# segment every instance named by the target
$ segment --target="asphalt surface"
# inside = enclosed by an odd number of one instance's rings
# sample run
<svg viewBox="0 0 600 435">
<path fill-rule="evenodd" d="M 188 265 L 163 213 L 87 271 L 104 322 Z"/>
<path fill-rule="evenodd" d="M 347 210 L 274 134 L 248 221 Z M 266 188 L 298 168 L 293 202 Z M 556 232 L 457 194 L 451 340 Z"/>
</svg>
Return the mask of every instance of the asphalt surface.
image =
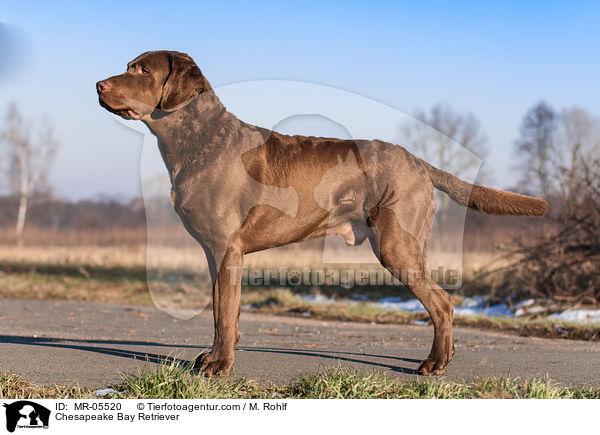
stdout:
<svg viewBox="0 0 600 435">
<path fill-rule="evenodd" d="M 100 388 L 116 383 L 121 379 L 120 372 L 135 372 L 139 365 L 156 363 L 167 358 L 188 361 L 212 343 L 212 318 L 209 312 L 189 320 L 182 320 L 172 317 L 153 307 L 111 304 L 0 299 L 0 370 L 16 373 L 35 383 L 48 385 L 76 382 L 85 387 Z M 413 378 L 420 361 L 428 355 L 433 333 L 432 326 L 379 325 L 274 316 L 243 312 L 240 319 L 241 336 L 232 377 L 245 377 L 259 381 L 283 383 L 304 374 L 313 373 L 330 365 L 353 366 L 368 372 L 375 370 L 404 379 Z M 600 385 L 600 343 L 532 338 L 469 328 L 455 328 L 456 354 L 448 368 L 447 379 L 466 380 L 493 375 L 527 378 L 548 376 L 553 380 L 569 385 Z"/>
</svg>

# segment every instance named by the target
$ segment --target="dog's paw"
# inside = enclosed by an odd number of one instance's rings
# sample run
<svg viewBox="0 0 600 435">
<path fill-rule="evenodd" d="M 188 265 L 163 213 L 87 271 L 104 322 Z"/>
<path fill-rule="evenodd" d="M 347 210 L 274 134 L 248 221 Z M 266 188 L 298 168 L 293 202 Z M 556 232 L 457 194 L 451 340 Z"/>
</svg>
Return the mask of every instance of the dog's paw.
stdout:
<svg viewBox="0 0 600 435">
<path fill-rule="evenodd" d="M 419 375 L 444 375 L 446 372 L 446 368 L 447 362 L 440 361 L 436 361 L 436 360 L 432 358 L 428 358 L 423 360 L 420 365 L 417 371 Z"/>
<path fill-rule="evenodd" d="M 202 374 L 207 377 L 216 377 L 227 376 L 232 371 L 234 362 L 233 358 L 228 358 L 220 359 L 216 358 L 209 361 L 205 361 L 205 363 L 201 369 Z"/>
<path fill-rule="evenodd" d="M 194 371 L 201 371 L 203 366 L 204 366 L 205 361 L 210 360 L 212 359 L 214 355 L 210 352 L 205 352 L 200 354 L 195 358 L 192 369 Z"/>
</svg>

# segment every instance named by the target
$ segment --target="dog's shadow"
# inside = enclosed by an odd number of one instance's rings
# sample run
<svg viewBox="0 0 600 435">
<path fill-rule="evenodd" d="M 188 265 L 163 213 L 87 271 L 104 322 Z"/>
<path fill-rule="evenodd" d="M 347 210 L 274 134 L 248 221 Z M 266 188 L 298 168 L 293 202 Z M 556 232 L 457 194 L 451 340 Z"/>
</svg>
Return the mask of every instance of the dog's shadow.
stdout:
<svg viewBox="0 0 600 435">
<path fill-rule="evenodd" d="M 193 361 L 183 359 L 163 354 L 117 348 L 109 345 L 126 346 L 137 346 L 160 347 L 183 349 L 195 349 L 200 350 L 208 348 L 208 346 L 177 344 L 168 344 L 152 342 L 128 340 L 115 340 L 73 339 L 46 337 L 0 335 L 0 343 L 6 343 L 87 351 L 159 364 L 164 363 L 175 363 L 188 368 L 192 367 Z M 417 374 L 416 369 L 398 366 L 394 364 L 363 359 L 363 358 L 391 360 L 418 364 L 421 360 L 394 356 L 338 351 L 265 347 L 253 346 L 237 346 L 238 351 L 302 356 L 335 360 L 361 364 L 366 366 L 384 368 L 396 372 L 407 374 Z"/>
</svg>

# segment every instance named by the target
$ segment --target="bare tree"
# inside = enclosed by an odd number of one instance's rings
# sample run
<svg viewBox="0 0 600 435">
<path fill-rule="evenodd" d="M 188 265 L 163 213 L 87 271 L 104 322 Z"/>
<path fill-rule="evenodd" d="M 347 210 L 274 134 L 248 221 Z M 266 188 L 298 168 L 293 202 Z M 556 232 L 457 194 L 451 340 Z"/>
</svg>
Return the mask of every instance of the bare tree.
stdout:
<svg viewBox="0 0 600 435">
<path fill-rule="evenodd" d="M 464 178 L 465 174 L 478 168 L 486 151 L 485 145 L 486 139 L 481 130 L 479 121 L 472 114 L 462 114 L 457 112 L 449 106 L 441 104 L 436 104 L 427 112 L 418 109 L 415 114 L 416 121 L 403 126 L 401 132 L 404 138 L 420 156 L 432 164 L 456 175 Z M 446 221 L 449 197 L 442 193 L 439 197 L 437 218 L 440 231 L 443 235 Z M 471 151 L 467 153 L 457 148 L 456 144 Z"/>
<path fill-rule="evenodd" d="M 595 158 L 583 163 L 580 171 L 576 173 L 577 183 L 577 204 L 562 204 L 561 211 L 557 217 L 552 220 L 552 228 L 537 237 L 534 232 L 518 239 L 515 246 L 510 249 L 505 258 L 510 261 L 507 266 L 492 271 L 492 294 L 499 300 L 516 302 L 530 298 L 552 299 L 561 302 L 589 304 L 597 306 L 600 302 L 600 155 Z"/>
<path fill-rule="evenodd" d="M 31 195 L 45 184 L 47 174 L 54 156 L 57 144 L 54 139 L 52 129 L 49 123 L 45 122 L 40 130 L 37 139 L 32 139 L 32 127 L 22 119 L 14 102 L 9 108 L 7 119 L 7 127 L 2 136 L 8 156 L 6 169 L 9 187 L 15 192 L 18 198 L 18 204 L 17 219 L 15 227 L 16 239 L 19 246 L 23 245 L 23 234 Z"/>
<path fill-rule="evenodd" d="M 540 102 L 530 109 L 524 117 L 520 129 L 520 138 L 515 142 L 516 151 L 519 156 L 523 185 L 528 186 L 526 190 L 530 193 L 540 193 L 545 199 L 549 195 L 551 188 L 552 157 L 555 152 L 555 134 L 557 127 L 558 117 L 552 108 L 544 102 Z"/>
<path fill-rule="evenodd" d="M 541 233 L 534 229 L 515 240 L 515 246 L 509 250 L 506 258 L 512 260 L 506 267 L 493 271 L 497 279 L 491 284 L 497 298 L 516 301 L 533 297 L 598 305 L 600 301 L 600 121 L 582 109 L 574 108 L 562 111 L 559 117 L 550 112 L 547 107 L 538 106 L 530 111 L 525 122 L 531 146 L 539 146 L 524 151 L 521 156 L 526 164 L 530 174 L 537 176 L 541 187 L 545 186 L 546 193 L 551 201 L 551 212 Z"/>
<path fill-rule="evenodd" d="M 556 171 L 556 177 L 559 181 L 556 193 L 560 195 L 562 200 L 568 203 L 568 207 L 573 207 L 580 203 L 582 194 L 587 190 L 580 187 L 585 168 L 590 162 L 597 161 L 600 156 L 600 121 L 584 110 L 577 107 L 561 111 L 559 131 L 554 159 Z"/>
</svg>

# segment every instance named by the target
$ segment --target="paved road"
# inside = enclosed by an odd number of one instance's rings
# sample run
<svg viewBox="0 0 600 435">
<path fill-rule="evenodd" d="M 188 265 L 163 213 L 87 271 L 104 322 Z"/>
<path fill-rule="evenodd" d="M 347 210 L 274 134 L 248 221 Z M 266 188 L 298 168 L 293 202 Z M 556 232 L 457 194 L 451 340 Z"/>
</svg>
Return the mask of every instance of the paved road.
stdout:
<svg viewBox="0 0 600 435">
<path fill-rule="evenodd" d="M 43 384 L 78 382 L 83 386 L 100 388 L 119 381 L 119 372 L 133 372 L 138 365 L 154 363 L 166 357 L 189 360 L 212 342 L 212 319 L 208 313 L 189 320 L 176 319 L 152 307 L 109 304 L 2 299 L 0 303 L 0 370 L 8 370 L 23 375 L 32 382 Z M 242 333 L 233 377 L 242 376 L 261 381 L 285 382 L 302 374 L 311 373 L 330 365 L 354 366 L 367 371 L 377 370 L 405 379 L 413 377 L 419 362 L 428 353 L 432 336 L 432 326 L 374 325 L 242 313 L 240 325 Z M 448 378 L 458 380 L 475 378 L 493 374 L 526 377 L 549 375 L 551 379 L 573 385 L 600 385 L 600 343 L 532 338 L 466 328 L 455 328 L 456 354 L 448 370 Z"/>
</svg>

